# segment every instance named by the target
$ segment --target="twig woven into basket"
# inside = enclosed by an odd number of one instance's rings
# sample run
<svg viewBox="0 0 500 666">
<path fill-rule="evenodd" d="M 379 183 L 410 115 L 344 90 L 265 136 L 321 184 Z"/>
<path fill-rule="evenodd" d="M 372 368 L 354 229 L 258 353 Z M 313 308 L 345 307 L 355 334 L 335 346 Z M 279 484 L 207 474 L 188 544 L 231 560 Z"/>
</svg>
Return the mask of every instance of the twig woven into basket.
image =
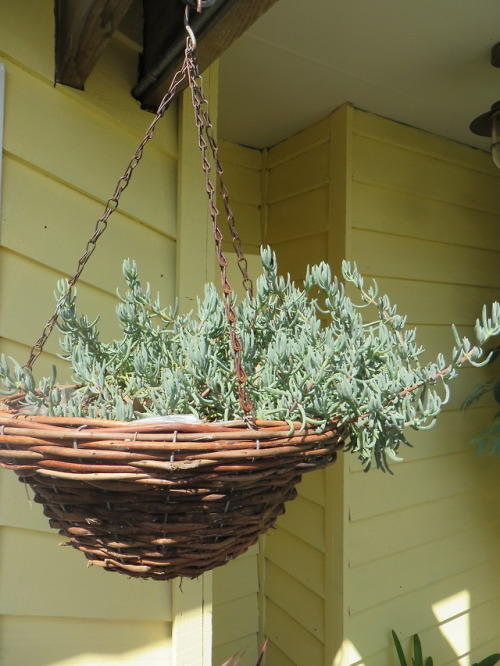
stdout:
<svg viewBox="0 0 500 666">
<path fill-rule="evenodd" d="M 0 466 L 12 470 L 33 488 L 36 502 L 41 503 L 52 527 L 69 540 L 65 543 L 83 552 L 91 564 L 134 577 L 164 580 L 179 576 L 193 578 L 236 557 L 257 541 L 259 535 L 266 532 L 284 510 L 284 503 L 294 497 L 303 472 L 324 467 L 335 461 L 337 451 L 343 447 L 343 438 L 334 423 L 319 435 L 312 427 L 301 430 L 301 423 L 257 421 L 252 429 L 243 422 L 188 425 L 175 423 L 147 424 L 76 418 L 30 416 L 16 412 L 11 398 L 0 401 Z"/>
</svg>

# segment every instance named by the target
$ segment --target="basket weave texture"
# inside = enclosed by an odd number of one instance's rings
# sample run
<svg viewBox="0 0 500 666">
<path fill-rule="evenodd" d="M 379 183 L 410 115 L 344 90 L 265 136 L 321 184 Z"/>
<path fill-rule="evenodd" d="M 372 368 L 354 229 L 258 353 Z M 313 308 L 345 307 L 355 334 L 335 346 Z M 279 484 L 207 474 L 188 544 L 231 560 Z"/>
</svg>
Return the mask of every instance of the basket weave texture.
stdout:
<svg viewBox="0 0 500 666">
<path fill-rule="evenodd" d="M 257 421 L 251 429 L 244 422 L 185 425 L 176 423 L 147 424 L 75 418 L 19 415 L 12 407 L 12 399 L 0 402 L 0 466 L 12 470 L 33 488 L 36 502 L 42 503 L 51 526 L 69 540 L 65 543 L 83 552 L 91 564 L 134 577 L 166 580 L 179 576 L 193 578 L 238 556 L 256 542 L 260 534 L 265 533 L 284 510 L 284 504 L 296 496 L 296 486 L 303 472 L 324 467 L 334 461 L 344 442 L 334 423 L 319 435 L 314 429 L 277 421 Z"/>
</svg>

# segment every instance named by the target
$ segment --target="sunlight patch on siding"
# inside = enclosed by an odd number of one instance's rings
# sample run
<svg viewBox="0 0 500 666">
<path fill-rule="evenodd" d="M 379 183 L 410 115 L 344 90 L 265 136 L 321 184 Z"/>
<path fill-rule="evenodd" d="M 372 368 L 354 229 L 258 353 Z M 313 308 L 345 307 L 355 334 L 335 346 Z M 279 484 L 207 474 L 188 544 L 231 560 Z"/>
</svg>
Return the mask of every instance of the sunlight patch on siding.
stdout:
<svg viewBox="0 0 500 666">
<path fill-rule="evenodd" d="M 471 600 L 469 591 L 463 589 L 461 592 L 444 599 L 432 605 L 433 613 L 440 624 L 439 629 L 458 657 L 470 652 L 470 626 L 469 613 Z M 465 656 L 462 666 L 469 666 L 470 660 Z"/>
<path fill-rule="evenodd" d="M 332 666 L 356 666 L 362 664 L 363 659 L 357 650 L 354 644 L 349 639 L 345 639 L 336 655 Z"/>
<path fill-rule="evenodd" d="M 145 648 L 123 653 L 112 654 L 106 653 L 86 653 L 77 655 L 60 661 L 54 662 L 52 666 L 82 666 L 90 664 L 94 666 L 108 666 L 115 663 L 125 665 L 141 664 L 145 666 L 163 666 L 169 663 L 172 657 L 171 647 L 159 642 L 157 645 L 149 645 Z"/>
</svg>

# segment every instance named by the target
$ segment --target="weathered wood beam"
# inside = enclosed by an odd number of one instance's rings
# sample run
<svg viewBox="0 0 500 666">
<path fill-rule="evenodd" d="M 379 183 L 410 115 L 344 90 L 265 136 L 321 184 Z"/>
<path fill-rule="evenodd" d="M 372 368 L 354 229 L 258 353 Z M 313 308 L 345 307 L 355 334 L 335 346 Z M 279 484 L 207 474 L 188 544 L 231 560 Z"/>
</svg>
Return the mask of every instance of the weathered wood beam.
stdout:
<svg viewBox="0 0 500 666">
<path fill-rule="evenodd" d="M 85 82 L 115 30 L 132 3 L 132 0 L 55 0 L 56 32 L 56 82 L 76 88 L 83 89 Z"/>
<path fill-rule="evenodd" d="M 131 93 L 140 101 L 143 108 L 153 110 L 157 107 L 182 61 L 185 41 L 185 31 L 183 26 L 184 6 L 180 0 L 144 0 L 144 49 L 140 67 L 140 80 Z M 278 0 L 217 0 L 214 5 L 205 9 L 198 15 L 193 9 L 190 22 L 196 36 L 198 46 L 197 50 L 199 67 L 201 72 L 214 61 L 241 35 Z"/>
</svg>

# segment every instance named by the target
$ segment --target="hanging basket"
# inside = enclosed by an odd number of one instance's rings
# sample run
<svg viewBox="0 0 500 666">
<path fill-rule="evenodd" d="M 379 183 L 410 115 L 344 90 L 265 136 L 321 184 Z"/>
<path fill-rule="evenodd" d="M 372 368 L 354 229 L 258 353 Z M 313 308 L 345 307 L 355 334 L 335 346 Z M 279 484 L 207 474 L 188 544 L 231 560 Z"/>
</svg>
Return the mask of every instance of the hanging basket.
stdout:
<svg viewBox="0 0 500 666">
<path fill-rule="evenodd" d="M 231 237 L 246 292 L 252 298 L 252 286 L 229 204 L 216 144 L 196 60 L 196 40 L 188 22 L 188 8 L 184 16 L 187 34 L 184 63 L 174 77 L 154 119 L 109 200 L 73 276 L 68 279 L 68 287 L 34 347 L 25 366 L 29 371 L 42 351 L 64 305 L 83 270 L 133 174 L 154 131 L 183 81 L 189 80 L 200 147 L 228 327 L 228 343 L 232 348 L 239 405 L 246 418 L 238 422 L 184 424 L 174 417 L 163 417 L 160 423 L 110 421 L 87 418 L 52 417 L 27 413 L 20 394 L 0 400 L 0 467 L 13 470 L 22 482 L 30 484 L 52 527 L 67 539 L 66 543 L 83 552 L 91 564 L 134 577 L 165 580 L 180 576 L 192 578 L 223 564 L 244 552 L 272 526 L 288 500 L 293 499 L 303 472 L 325 467 L 336 460 L 337 451 L 344 446 L 343 434 L 334 422 L 320 432 L 301 423 L 254 420 L 253 407 L 246 390 L 247 377 L 242 364 L 242 345 L 237 333 L 231 288 L 226 275 L 227 262 L 222 251 L 223 238 L 217 222 L 216 189 L 210 178 L 211 165 L 207 153 L 212 154 Z"/>
<path fill-rule="evenodd" d="M 35 491 L 35 501 L 42 504 L 51 526 L 69 540 L 65 543 L 83 552 L 91 564 L 134 577 L 166 580 L 179 576 L 193 578 L 227 562 L 245 551 L 273 525 L 278 515 L 284 512 L 284 504 L 296 496 L 296 486 L 304 472 L 321 468 L 335 461 L 337 451 L 343 447 L 343 440 L 334 423 L 321 434 L 298 423 L 256 421 L 251 429 L 245 422 L 198 424 L 122 422 L 88 419 L 21 415 L 15 408 L 15 397 L 0 401 L 0 466 L 12 470 Z"/>
</svg>

